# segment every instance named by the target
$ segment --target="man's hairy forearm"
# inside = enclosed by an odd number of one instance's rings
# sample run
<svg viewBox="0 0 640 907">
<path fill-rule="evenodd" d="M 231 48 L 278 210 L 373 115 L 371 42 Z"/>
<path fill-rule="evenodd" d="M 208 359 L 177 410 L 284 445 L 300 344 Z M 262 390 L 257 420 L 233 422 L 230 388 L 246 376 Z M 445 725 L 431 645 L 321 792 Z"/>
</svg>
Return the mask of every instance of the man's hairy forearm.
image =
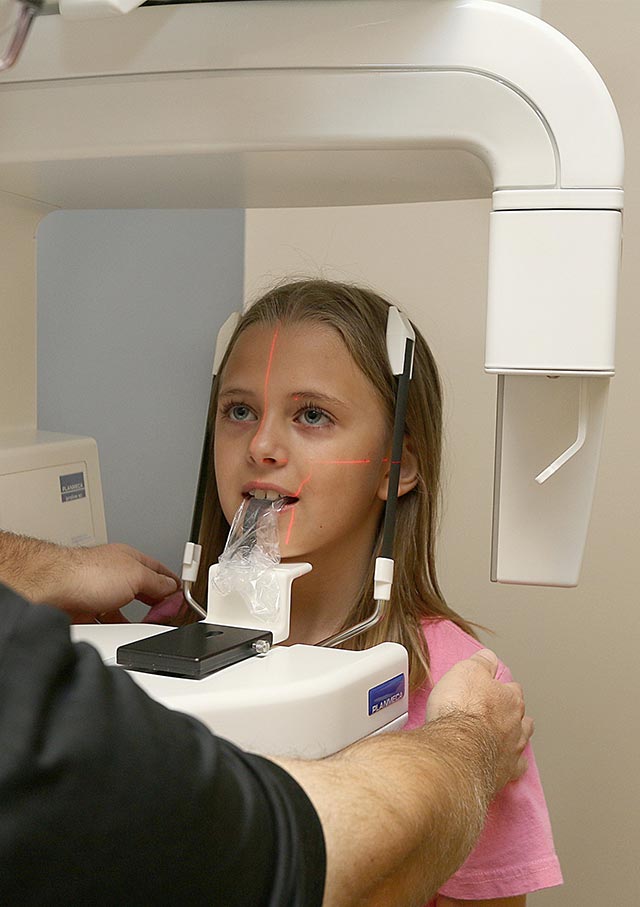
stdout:
<svg viewBox="0 0 640 907">
<path fill-rule="evenodd" d="M 416 731 L 371 738 L 319 763 L 280 762 L 305 789 L 321 818 L 327 845 L 327 876 L 324 907 L 348 907 L 365 904 L 371 907 L 393 903 L 395 907 L 424 904 L 463 862 L 479 836 L 489 803 L 495 792 L 496 743 L 482 722 L 468 715 L 455 713 L 439 719 Z"/>
<path fill-rule="evenodd" d="M 58 586 L 62 583 L 64 571 L 69 569 L 71 557 L 71 549 L 63 549 L 69 552 L 69 557 L 61 558 L 62 548 L 52 543 L 3 531 L 0 531 L 0 581 L 9 586 L 29 600 L 36 603 L 47 601 L 55 605 Z"/>
<path fill-rule="evenodd" d="M 44 541 L 0 531 L 0 581 L 35 603 L 46 603 L 63 609 L 70 614 L 77 612 L 95 615 L 116 610 L 136 598 L 148 604 L 159 602 L 179 589 L 179 579 L 168 567 L 127 545 L 113 544 L 84 547 L 67 547 Z"/>
</svg>

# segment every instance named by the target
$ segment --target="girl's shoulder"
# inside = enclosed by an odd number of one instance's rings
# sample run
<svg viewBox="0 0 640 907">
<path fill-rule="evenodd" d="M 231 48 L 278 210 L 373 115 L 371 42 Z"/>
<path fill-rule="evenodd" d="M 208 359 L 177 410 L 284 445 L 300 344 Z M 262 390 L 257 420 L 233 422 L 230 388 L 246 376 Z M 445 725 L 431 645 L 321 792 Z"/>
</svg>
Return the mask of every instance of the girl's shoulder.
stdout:
<svg viewBox="0 0 640 907">
<path fill-rule="evenodd" d="M 471 900 L 489 900 L 507 898 L 561 884 L 562 875 L 554 847 L 548 813 L 533 753 L 529 744 L 526 753 L 529 764 L 526 773 L 519 781 L 504 788 L 492 803 L 484 830 L 476 847 L 463 866 L 443 887 L 439 893 L 452 899 Z M 426 703 L 434 684 L 456 663 L 474 655 L 483 645 L 448 619 L 426 619 L 422 625 L 430 655 L 431 677 L 424 685 L 410 694 L 406 729 L 422 726 L 425 720 Z M 511 672 L 500 661 L 496 677 L 503 682 L 511 681 Z"/>
<path fill-rule="evenodd" d="M 423 620 L 422 625 L 429 652 L 431 677 L 429 686 L 433 686 L 446 672 L 458 662 L 471 657 L 486 646 L 467 633 L 452 621 L 442 618 L 432 619 Z M 496 678 L 508 683 L 512 679 L 509 668 L 500 660 Z"/>
</svg>

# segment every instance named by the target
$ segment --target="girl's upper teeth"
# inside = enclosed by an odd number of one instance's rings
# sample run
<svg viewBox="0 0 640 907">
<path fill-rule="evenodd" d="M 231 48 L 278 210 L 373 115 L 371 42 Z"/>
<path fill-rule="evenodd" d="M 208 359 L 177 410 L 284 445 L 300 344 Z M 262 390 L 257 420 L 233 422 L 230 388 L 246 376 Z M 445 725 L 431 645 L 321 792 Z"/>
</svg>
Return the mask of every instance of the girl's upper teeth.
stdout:
<svg viewBox="0 0 640 907">
<path fill-rule="evenodd" d="M 282 496 L 276 491 L 271 489 L 261 489 L 257 488 L 252 490 L 251 490 L 250 494 L 257 499 L 261 499 L 265 500 L 274 501 Z"/>
</svg>

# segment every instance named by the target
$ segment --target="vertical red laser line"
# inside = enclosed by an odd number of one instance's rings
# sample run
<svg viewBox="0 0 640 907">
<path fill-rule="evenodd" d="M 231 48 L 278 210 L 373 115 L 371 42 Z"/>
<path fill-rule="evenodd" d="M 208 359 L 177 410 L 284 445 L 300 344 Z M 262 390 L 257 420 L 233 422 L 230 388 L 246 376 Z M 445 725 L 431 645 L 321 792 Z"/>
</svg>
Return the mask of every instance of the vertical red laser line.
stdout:
<svg viewBox="0 0 640 907">
<path fill-rule="evenodd" d="M 285 540 L 285 545 L 288 546 L 290 539 L 295 517 L 295 507 L 292 507 L 291 514 Z"/>
<path fill-rule="evenodd" d="M 254 441 L 257 439 L 264 425 L 266 419 L 268 404 L 268 388 L 275 348 L 279 330 L 279 327 L 275 327 L 274 333 L 271 344 L 267 366 L 265 375 L 264 392 L 264 402 L 263 415 L 258 428 L 254 437 Z"/>
<path fill-rule="evenodd" d="M 289 544 L 295 518 L 295 505 L 291 511 L 290 519 L 285 540 L 285 545 Z M 312 473 L 310 472 L 308 476 L 303 480 L 295 493 L 294 497 L 299 497 L 301 491 L 303 486 L 310 480 Z"/>
</svg>

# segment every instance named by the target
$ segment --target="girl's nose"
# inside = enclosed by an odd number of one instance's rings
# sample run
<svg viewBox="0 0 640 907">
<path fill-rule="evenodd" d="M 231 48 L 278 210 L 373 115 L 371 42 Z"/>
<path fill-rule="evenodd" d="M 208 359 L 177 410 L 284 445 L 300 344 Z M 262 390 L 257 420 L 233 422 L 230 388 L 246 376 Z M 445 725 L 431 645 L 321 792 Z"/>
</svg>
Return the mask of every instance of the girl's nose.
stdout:
<svg viewBox="0 0 640 907">
<path fill-rule="evenodd" d="M 258 426 L 249 444 L 249 458 L 254 464 L 265 466 L 274 467 L 287 465 L 288 459 L 287 449 L 283 439 L 283 432 L 270 422 L 263 420 Z"/>
</svg>

